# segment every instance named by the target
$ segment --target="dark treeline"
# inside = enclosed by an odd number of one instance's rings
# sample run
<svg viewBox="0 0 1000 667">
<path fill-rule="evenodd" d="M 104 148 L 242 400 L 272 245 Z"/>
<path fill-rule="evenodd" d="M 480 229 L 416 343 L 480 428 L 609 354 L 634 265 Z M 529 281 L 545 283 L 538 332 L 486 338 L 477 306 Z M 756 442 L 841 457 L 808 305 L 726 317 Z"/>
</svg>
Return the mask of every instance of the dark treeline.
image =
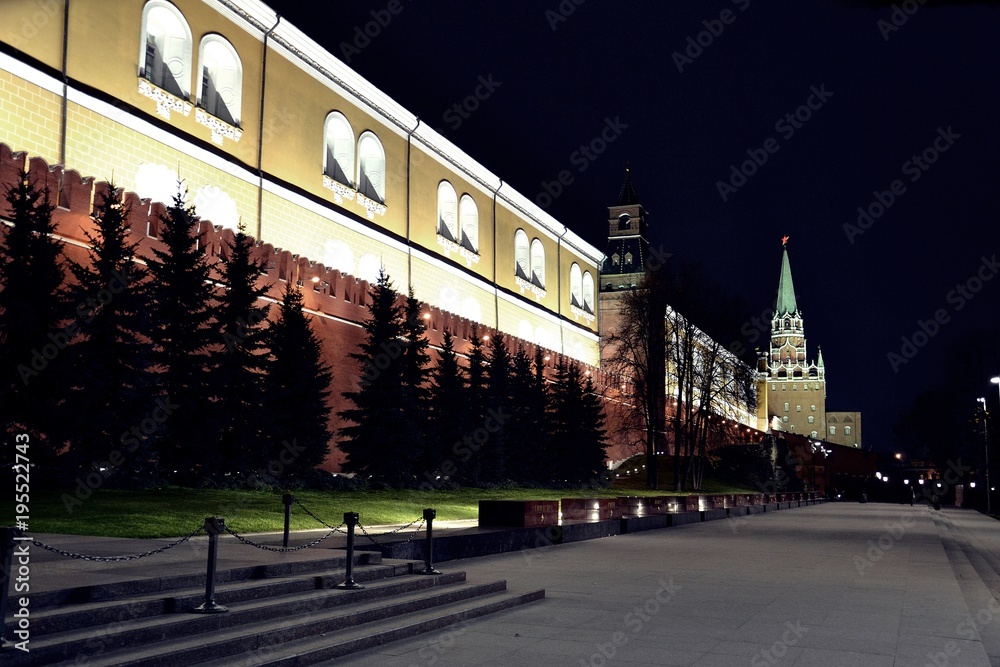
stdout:
<svg viewBox="0 0 1000 667">
<path fill-rule="evenodd" d="M 197 235 L 198 218 L 179 191 L 160 224 L 160 247 L 140 259 L 128 226 L 129 215 L 116 188 L 98 192 L 85 261 L 69 260 L 54 232 L 49 194 L 33 187 L 26 172 L 6 193 L 10 224 L 0 231 L 0 414 L 4 433 L 0 462 L 8 471 L 15 458 L 15 444 L 30 436 L 30 459 L 36 487 L 72 488 L 81 500 L 100 487 L 142 488 L 167 484 L 215 487 L 329 486 L 340 482 L 316 469 L 329 454 L 331 370 L 324 364 L 320 340 L 311 329 L 298 286 L 286 284 L 280 305 L 265 301 L 264 267 L 254 259 L 254 240 L 241 228 L 211 263 Z M 401 300 L 385 275 L 371 290 L 366 342 L 352 355 L 357 362 L 358 388 L 344 395 L 353 406 L 340 414 L 345 423 L 339 438 L 357 482 L 401 487 L 506 484 L 571 485 L 598 481 L 604 464 L 604 411 L 592 381 L 577 365 L 559 361 L 555 378 L 544 378 L 540 352 L 531 359 L 523 349 L 510 351 L 500 335 L 488 341 L 474 338 L 468 359 L 460 358 L 447 331 L 441 350 L 430 350 L 420 303 L 411 295 Z"/>
<path fill-rule="evenodd" d="M 361 376 L 357 390 L 344 394 L 354 406 L 340 413 L 346 423 L 339 446 L 347 455 L 346 468 L 375 483 L 398 487 L 443 488 L 456 485 L 597 486 L 604 483 L 605 436 L 603 404 L 591 377 L 575 363 L 559 359 L 554 379 L 545 378 L 543 353 L 537 347 L 533 357 L 521 346 L 512 351 L 501 333 L 487 339 L 474 332 L 466 360 L 456 354 L 453 335 L 446 329 L 440 351 L 430 353 L 420 304 L 411 294 L 403 300 L 384 272 L 370 291 L 369 317 L 364 324 L 366 339 L 352 358 L 358 362 Z M 432 353 L 437 355 L 437 364 L 431 364 Z"/>
<path fill-rule="evenodd" d="M 193 486 L 255 486 L 309 481 L 329 451 L 328 407 L 331 373 L 322 363 L 320 344 L 303 312 L 299 288 L 288 284 L 277 307 L 261 301 L 263 267 L 253 259 L 254 240 L 241 228 L 213 266 L 199 242 L 195 212 L 178 193 L 161 224 L 162 247 L 140 262 L 130 236 L 127 211 L 115 186 L 97 194 L 86 260 L 80 263 L 65 257 L 62 243 L 54 236 L 49 193 L 36 190 L 25 172 L 6 194 L 11 223 L 0 241 L 0 414 L 4 431 L 3 464 L 13 463 L 15 437 L 30 436 L 30 457 L 36 485 L 76 486 L 78 498 L 102 486 L 141 487 L 172 483 Z"/>
</svg>

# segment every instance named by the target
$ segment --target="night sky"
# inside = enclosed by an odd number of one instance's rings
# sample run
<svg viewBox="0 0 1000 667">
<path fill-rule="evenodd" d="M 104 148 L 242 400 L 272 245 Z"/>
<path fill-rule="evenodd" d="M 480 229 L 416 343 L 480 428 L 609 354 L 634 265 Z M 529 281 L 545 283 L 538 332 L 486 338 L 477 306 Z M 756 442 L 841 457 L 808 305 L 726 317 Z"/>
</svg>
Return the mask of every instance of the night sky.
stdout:
<svg viewBox="0 0 1000 667">
<path fill-rule="evenodd" d="M 1000 6 L 996 3 L 959 3 L 723 0 L 495 2 L 396 0 L 389 2 L 271 2 L 271 7 L 499 176 L 603 251 L 609 205 L 614 205 L 628 163 L 636 191 L 650 215 L 650 242 L 698 264 L 747 307 L 744 326 L 723 343 L 766 347 L 766 332 L 751 321 L 774 306 L 783 236 L 788 234 L 790 261 L 811 360 L 821 344 L 827 369 L 829 410 L 862 410 L 865 448 L 890 451 L 892 425 L 919 392 L 939 382 L 971 335 L 992 341 L 992 355 L 960 379 L 963 391 L 986 396 L 997 409 L 997 390 L 988 377 L 1000 374 L 1000 264 L 998 177 L 1000 173 Z M 544 184 L 556 182 L 564 169 L 573 180 L 550 202 Z M 873 215 L 858 224 L 860 206 Z M 921 345 L 904 349 L 902 337 Z M 357 37 L 366 26 L 375 37 Z"/>
</svg>

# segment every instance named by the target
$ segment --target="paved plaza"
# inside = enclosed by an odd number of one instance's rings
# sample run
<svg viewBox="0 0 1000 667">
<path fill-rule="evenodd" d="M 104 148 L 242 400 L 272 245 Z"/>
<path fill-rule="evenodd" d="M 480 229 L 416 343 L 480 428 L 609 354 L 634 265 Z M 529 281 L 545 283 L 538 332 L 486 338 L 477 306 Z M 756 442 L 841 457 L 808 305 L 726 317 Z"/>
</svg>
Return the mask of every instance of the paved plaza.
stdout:
<svg viewBox="0 0 1000 667">
<path fill-rule="evenodd" d="M 605 665 L 688 665 L 697 667 L 747 665 L 945 667 L 1000 665 L 1000 523 L 973 511 L 886 504 L 833 503 L 438 564 L 441 571 L 465 570 L 470 582 L 506 578 L 511 593 L 545 588 L 545 600 L 337 660 L 335 664 L 412 667 L 486 665 L 600 666 Z M 67 559 L 33 548 L 32 586 L 34 591 L 204 570 L 205 537 L 146 559 L 111 565 Z M 228 540 L 220 542 L 219 567 L 324 557 L 330 551 L 317 548 L 277 555 Z M 85 553 L 131 553 L 169 542 L 58 536 L 41 536 L 41 540 Z M 295 536 L 299 544 L 314 538 L 304 532 Z"/>
<path fill-rule="evenodd" d="M 467 570 L 470 580 L 504 576 L 511 590 L 545 587 L 546 599 L 422 638 L 394 643 L 336 664 L 415 667 L 481 665 L 499 666 L 680 665 L 699 667 L 765 666 L 944 667 L 1000 665 L 1000 605 L 996 600 L 1000 562 L 1000 523 L 973 511 L 881 504 L 836 503 L 732 519 L 442 564 Z"/>
</svg>

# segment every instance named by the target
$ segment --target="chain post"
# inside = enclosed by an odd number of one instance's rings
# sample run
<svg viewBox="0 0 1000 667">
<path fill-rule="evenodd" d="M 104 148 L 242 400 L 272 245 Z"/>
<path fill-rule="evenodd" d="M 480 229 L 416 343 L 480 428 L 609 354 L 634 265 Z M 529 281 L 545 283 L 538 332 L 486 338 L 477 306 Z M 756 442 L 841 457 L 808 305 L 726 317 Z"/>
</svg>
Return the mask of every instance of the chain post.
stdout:
<svg viewBox="0 0 1000 667">
<path fill-rule="evenodd" d="M 433 521 L 436 516 L 436 510 L 431 508 L 423 509 L 423 518 L 427 524 L 425 555 L 425 569 L 418 574 L 431 575 L 437 575 L 442 573 L 433 567 L 433 541 L 432 529 Z"/>
<path fill-rule="evenodd" d="M 347 539 L 346 580 L 336 587 L 340 589 L 360 589 L 365 587 L 354 581 L 353 576 L 354 542 L 354 531 L 355 527 L 359 522 L 359 514 L 356 512 L 345 512 L 343 518 L 348 530 Z"/>
<path fill-rule="evenodd" d="M 13 647 L 13 642 L 6 636 L 5 627 L 8 608 L 8 599 L 10 582 L 13 578 L 14 573 L 13 564 L 13 556 L 16 543 L 24 539 L 23 529 L 14 527 L 3 527 L 0 531 L 0 565 L 4 569 L 0 574 L 3 578 L 0 584 L 0 649 Z"/>
<path fill-rule="evenodd" d="M 294 495 L 286 493 L 282 498 L 284 506 L 284 523 L 283 544 L 283 548 L 288 548 L 290 528 L 290 522 L 291 506 L 295 501 Z"/>
<path fill-rule="evenodd" d="M 205 599 L 204 603 L 192 610 L 195 613 L 220 613 L 229 611 L 227 607 L 215 603 L 215 581 L 217 557 L 218 536 L 226 530 L 224 517 L 206 517 L 204 525 L 204 529 L 209 537 L 209 544 Z"/>
</svg>

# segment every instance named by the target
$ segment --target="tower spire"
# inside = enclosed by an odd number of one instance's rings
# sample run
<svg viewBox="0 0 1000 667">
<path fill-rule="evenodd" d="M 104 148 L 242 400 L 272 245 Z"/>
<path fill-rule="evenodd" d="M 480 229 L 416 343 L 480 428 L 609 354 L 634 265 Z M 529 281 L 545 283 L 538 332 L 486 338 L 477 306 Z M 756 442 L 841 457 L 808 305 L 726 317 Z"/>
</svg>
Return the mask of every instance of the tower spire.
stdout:
<svg viewBox="0 0 1000 667">
<path fill-rule="evenodd" d="M 775 311 L 777 316 L 788 314 L 793 314 L 797 312 L 797 306 L 787 250 L 787 246 L 788 236 L 783 236 L 782 241 L 783 251 L 777 298 Z"/>
</svg>

